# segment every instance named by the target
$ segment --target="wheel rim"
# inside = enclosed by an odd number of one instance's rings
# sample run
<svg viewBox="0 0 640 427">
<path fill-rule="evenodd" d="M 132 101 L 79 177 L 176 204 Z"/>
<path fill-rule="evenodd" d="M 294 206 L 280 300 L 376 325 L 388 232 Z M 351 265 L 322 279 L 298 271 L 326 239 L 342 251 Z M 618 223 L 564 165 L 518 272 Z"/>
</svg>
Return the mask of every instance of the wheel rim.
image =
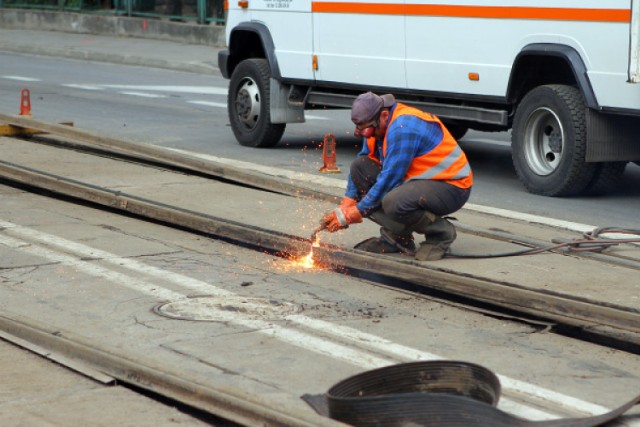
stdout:
<svg viewBox="0 0 640 427">
<path fill-rule="evenodd" d="M 235 97 L 235 106 L 236 112 L 239 122 L 249 130 L 254 129 L 257 125 L 260 118 L 260 95 L 258 85 L 253 79 L 247 78 L 242 81 Z"/>
<path fill-rule="evenodd" d="M 561 122 L 556 114 L 552 110 L 543 107 L 535 110 L 529 117 L 527 123 L 524 141 L 525 156 L 529 167 L 532 171 L 538 175 L 546 176 L 554 172 L 558 167 L 562 158 L 564 142 L 564 131 Z"/>
</svg>

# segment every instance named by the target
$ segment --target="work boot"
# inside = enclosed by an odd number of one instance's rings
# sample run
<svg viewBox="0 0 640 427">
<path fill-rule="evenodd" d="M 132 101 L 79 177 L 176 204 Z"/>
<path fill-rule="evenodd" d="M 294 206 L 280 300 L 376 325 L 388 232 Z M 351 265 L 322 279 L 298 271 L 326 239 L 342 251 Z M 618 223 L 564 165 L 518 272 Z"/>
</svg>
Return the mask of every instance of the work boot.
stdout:
<svg viewBox="0 0 640 427">
<path fill-rule="evenodd" d="M 425 241 L 420 244 L 420 248 L 415 252 L 415 259 L 422 261 L 430 261 L 442 259 L 455 239 L 457 234 L 454 226 L 447 220 L 430 212 L 426 212 L 419 222 L 412 227 L 413 231 L 425 235 Z"/>
<path fill-rule="evenodd" d="M 394 233 L 382 226 L 380 230 L 381 236 L 379 237 L 373 237 L 357 244 L 354 248 L 368 252 L 375 253 L 401 253 L 413 255 L 415 254 L 416 248 L 412 234 L 409 232 L 401 235 Z"/>
</svg>

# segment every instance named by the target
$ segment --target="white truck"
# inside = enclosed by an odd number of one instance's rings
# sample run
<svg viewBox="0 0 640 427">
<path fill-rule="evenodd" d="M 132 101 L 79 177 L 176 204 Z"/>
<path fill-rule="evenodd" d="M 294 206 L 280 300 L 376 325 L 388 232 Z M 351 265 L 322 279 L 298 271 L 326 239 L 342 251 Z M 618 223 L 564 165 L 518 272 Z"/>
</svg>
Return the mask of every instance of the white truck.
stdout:
<svg viewBox="0 0 640 427">
<path fill-rule="evenodd" d="M 378 2 L 362 0 L 228 0 L 226 25 L 227 49 L 219 52 L 218 65 L 224 78 L 230 78 L 228 108 L 231 126 L 238 141 L 245 146 L 268 147 L 278 144 L 287 123 L 303 122 L 305 109 L 349 108 L 355 96 L 365 91 L 394 94 L 397 100 L 437 114 L 455 137 L 461 138 L 467 130 L 502 131 L 511 129 L 513 164 L 520 180 L 531 193 L 553 196 L 603 192 L 620 177 L 629 161 L 640 161 L 640 0 L 385 0 Z"/>
</svg>

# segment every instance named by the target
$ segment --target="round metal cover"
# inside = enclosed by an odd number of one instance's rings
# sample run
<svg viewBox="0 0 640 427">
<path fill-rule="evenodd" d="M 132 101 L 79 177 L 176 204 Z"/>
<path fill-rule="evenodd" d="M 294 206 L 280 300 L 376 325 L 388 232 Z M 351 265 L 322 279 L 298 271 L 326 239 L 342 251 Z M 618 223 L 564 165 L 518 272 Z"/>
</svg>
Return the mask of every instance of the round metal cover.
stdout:
<svg viewBox="0 0 640 427">
<path fill-rule="evenodd" d="M 197 321 L 229 321 L 235 319 L 277 320 L 287 315 L 300 312 L 301 308 L 295 304 L 269 299 L 237 296 L 212 296 L 189 298 L 182 300 L 160 304 L 153 309 L 159 315 L 175 319 Z"/>
</svg>

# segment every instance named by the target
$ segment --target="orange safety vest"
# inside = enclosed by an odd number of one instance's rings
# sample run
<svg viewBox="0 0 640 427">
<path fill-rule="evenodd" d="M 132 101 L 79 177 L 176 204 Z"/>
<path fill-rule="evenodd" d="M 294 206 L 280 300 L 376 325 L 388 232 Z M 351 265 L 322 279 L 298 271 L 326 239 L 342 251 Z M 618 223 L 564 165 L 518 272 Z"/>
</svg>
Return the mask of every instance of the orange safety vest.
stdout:
<svg viewBox="0 0 640 427">
<path fill-rule="evenodd" d="M 427 179 L 440 180 L 461 188 L 470 188 L 473 183 L 472 171 L 465 154 L 438 117 L 434 115 L 400 103 L 397 103 L 388 125 L 390 127 L 394 120 L 403 115 L 411 115 L 426 121 L 439 124 L 443 132 L 442 140 L 430 151 L 413 159 L 403 179 L 407 181 L 413 179 Z M 375 144 L 375 137 L 369 137 L 366 142 L 369 150 L 368 157 L 380 165 L 381 160 L 376 157 Z M 387 139 L 385 134 L 382 150 L 382 155 L 386 157 Z"/>
</svg>

